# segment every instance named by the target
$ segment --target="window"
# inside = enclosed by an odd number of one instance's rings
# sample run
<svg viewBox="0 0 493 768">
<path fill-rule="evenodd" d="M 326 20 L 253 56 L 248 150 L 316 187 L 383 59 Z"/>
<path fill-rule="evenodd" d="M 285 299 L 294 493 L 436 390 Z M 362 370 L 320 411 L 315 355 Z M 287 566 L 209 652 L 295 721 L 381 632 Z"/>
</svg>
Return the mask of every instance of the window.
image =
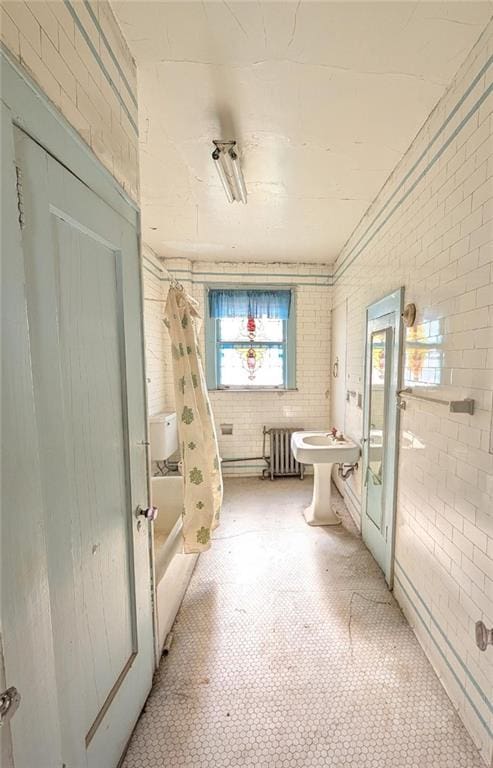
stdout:
<svg viewBox="0 0 493 768">
<path fill-rule="evenodd" d="M 294 296 L 292 290 L 257 289 L 219 289 L 209 288 L 208 293 L 208 315 L 206 333 L 207 356 L 206 364 L 209 389 L 286 389 L 295 387 L 295 319 Z"/>
<path fill-rule="evenodd" d="M 406 386 L 429 386 L 442 384 L 442 378 L 444 365 L 443 356 L 443 339 L 440 320 L 433 320 L 415 325 L 406 329 L 404 380 Z"/>
</svg>

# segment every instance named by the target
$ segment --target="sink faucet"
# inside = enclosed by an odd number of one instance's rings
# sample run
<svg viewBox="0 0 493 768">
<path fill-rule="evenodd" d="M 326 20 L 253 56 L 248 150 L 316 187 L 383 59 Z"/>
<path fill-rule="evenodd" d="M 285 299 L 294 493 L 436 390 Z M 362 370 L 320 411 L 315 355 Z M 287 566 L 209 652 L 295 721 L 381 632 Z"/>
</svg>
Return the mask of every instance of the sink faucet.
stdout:
<svg viewBox="0 0 493 768">
<path fill-rule="evenodd" d="M 343 443 L 345 439 L 345 438 L 341 431 L 340 433 L 337 429 L 337 427 L 332 427 L 331 431 L 326 433 L 325 437 L 331 437 L 333 441 L 334 440 L 335 440 L 339 443 Z"/>
<path fill-rule="evenodd" d="M 330 431 L 325 435 L 328 437 L 332 437 L 335 441 L 342 442 L 345 440 L 343 433 L 338 431 L 336 427 L 332 427 Z"/>
</svg>

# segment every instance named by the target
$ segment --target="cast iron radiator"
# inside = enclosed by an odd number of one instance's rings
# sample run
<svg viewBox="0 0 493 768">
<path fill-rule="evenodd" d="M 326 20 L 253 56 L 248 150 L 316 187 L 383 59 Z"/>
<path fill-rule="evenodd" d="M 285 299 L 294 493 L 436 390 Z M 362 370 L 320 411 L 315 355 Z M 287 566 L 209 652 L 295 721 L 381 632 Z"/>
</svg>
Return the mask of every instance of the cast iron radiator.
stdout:
<svg viewBox="0 0 493 768">
<path fill-rule="evenodd" d="M 263 457 L 268 466 L 262 472 L 263 478 L 269 475 L 272 481 L 275 477 L 298 476 L 302 479 L 304 478 L 304 465 L 296 461 L 291 450 L 291 433 L 302 430 L 293 427 L 283 428 L 277 427 L 267 428 L 263 426 Z M 266 454 L 267 437 L 269 440 L 270 454 Z"/>
</svg>

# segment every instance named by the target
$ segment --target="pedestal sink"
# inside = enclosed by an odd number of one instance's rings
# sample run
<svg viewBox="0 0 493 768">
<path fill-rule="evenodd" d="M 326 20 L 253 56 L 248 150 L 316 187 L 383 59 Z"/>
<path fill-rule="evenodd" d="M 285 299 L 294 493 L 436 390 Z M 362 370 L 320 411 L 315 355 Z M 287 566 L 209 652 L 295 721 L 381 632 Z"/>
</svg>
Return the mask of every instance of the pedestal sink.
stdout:
<svg viewBox="0 0 493 768">
<path fill-rule="evenodd" d="M 294 432 L 291 439 L 291 446 L 295 459 L 301 463 L 314 465 L 314 485 L 312 502 L 304 511 L 305 520 L 310 525 L 333 525 L 341 523 L 340 519 L 333 511 L 331 507 L 331 472 L 333 463 L 355 463 L 360 455 L 360 447 L 347 438 L 338 439 L 324 432 L 307 432 Z"/>
</svg>

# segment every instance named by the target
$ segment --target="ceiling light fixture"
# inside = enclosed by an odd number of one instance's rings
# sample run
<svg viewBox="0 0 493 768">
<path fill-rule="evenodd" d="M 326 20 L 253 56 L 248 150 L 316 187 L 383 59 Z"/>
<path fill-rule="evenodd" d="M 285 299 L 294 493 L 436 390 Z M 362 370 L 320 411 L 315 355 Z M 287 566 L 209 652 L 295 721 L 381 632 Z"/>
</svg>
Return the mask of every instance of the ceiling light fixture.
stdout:
<svg viewBox="0 0 493 768">
<path fill-rule="evenodd" d="M 243 202 L 245 205 L 247 201 L 247 192 L 236 148 L 236 141 L 230 141 L 212 140 L 215 147 L 212 155 L 219 177 L 221 181 L 227 198 L 230 203 L 235 202 Z"/>
</svg>

